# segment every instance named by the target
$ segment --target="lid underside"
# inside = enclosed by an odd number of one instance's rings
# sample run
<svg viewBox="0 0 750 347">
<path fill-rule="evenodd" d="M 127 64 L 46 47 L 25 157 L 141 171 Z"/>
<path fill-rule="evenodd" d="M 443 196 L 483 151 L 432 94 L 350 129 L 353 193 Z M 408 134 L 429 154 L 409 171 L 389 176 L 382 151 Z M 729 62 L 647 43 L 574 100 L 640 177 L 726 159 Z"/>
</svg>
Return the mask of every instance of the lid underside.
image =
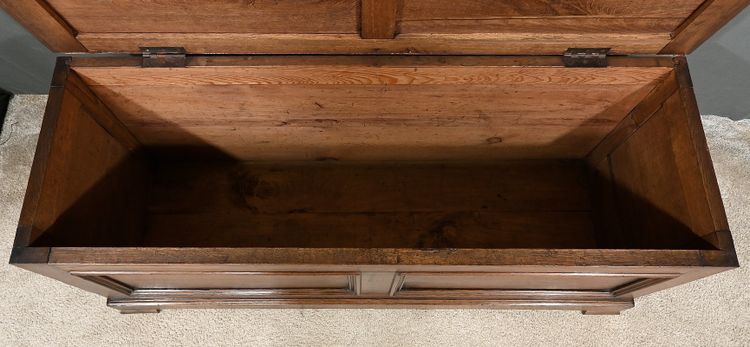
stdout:
<svg viewBox="0 0 750 347">
<path fill-rule="evenodd" d="M 572 47 L 608 47 L 613 54 L 678 54 L 689 53 L 747 5 L 750 0 L 472 0 L 458 2 L 451 0 L 220 0 L 204 1 L 172 0 L 148 1 L 138 0 L 98 1 L 86 0 L 0 0 L 0 6 L 17 19 L 53 50 L 61 52 L 139 52 L 139 47 L 162 46 L 183 47 L 190 53 L 263 54 L 375 54 L 379 53 L 557 55 Z"/>
</svg>

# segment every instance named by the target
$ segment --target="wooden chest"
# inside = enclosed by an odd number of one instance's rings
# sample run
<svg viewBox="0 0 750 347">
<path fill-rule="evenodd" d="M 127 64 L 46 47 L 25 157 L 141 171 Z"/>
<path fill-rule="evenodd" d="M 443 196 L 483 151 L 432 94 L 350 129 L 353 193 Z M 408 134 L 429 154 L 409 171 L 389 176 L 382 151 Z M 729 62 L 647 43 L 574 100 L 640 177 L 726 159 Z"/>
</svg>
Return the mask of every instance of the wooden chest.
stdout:
<svg viewBox="0 0 750 347">
<path fill-rule="evenodd" d="M 592 313 L 615 313 L 633 306 L 634 298 L 738 266 L 684 57 L 746 5 L 748 0 L 525 0 L 434 0 L 168 1 L 0 0 L 0 5 L 56 52 L 119 53 L 64 57 L 58 61 L 11 259 L 13 264 L 108 297 L 108 305 L 124 312 L 153 312 L 167 308 L 224 307 L 457 307 L 572 309 Z"/>
</svg>

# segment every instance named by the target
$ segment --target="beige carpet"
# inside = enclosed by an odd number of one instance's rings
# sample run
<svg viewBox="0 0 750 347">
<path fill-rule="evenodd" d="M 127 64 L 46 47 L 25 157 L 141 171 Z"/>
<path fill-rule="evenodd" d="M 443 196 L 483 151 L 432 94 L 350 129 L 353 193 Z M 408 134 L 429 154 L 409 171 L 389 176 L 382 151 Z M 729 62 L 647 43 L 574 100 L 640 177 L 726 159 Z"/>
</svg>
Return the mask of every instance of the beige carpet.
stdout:
<svg viewBox="0 0 750 347">
<path fill-rule="evenodd" d="M 624 312 L 621 316 L 584 316 L 576 312 L 462 310 L 177 310 L 148 315 L 121 315 L 105 306 L 105 299 L 5 264 L 8 259 L 45 103 L 45 96 L 19 96 L 13 99 L 0 142 L 0 346 L 39 346 L 62 345 L 86 346 L 153 345 L 302 345 L 325 346 L 339 345 L 376 346 L 404 345 L 415 346 L 450 345 L 473 346 L 520 345 L 686 345 L 707 346 L 750 345 L 750 271 L 747 266 L 637 300 L 635 308 Z M 747 265 L 750 252 L 750 121 L 734 122 L 726 118 L 709 116 L 703 119 L 741 263 Z"/>
</svg>

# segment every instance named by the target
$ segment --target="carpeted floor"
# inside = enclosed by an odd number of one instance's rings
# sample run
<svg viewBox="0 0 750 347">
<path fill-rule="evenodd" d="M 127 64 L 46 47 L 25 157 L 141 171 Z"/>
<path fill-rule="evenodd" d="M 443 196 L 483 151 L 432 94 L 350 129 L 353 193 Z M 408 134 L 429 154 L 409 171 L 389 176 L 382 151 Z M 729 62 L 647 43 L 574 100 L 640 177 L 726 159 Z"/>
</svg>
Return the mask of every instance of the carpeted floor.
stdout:
<svg viewBox="0 0 750 347">
<path fill-rule="evenodd" d="M 417 345 L 422 346 L 445 345 L 478 346 L 517 345 L 628 345 L 684 345 L 709 346 L 750 345 L 750 270 L 747 266 L 639 299 L 635 307 L 619 316 L 584 316 L 576 312 L 467 310 L 177 310 L 147 315 L 123 315 L 105 306 L 105 299 L 35 274 L 7 265 L 45 102 L 45 96 L 18 96 L 13 99 L 0 141 L 0 346 L 42 346 L 65 345 L 81 346 L 192 345 L 306 345 L 321 346 L 344 345 Z M 750 120 L 734 122 L 727 118 L 708 116 L 703 119 L 741 265 L 747 265 L 750 258 Z"/>
</svg>

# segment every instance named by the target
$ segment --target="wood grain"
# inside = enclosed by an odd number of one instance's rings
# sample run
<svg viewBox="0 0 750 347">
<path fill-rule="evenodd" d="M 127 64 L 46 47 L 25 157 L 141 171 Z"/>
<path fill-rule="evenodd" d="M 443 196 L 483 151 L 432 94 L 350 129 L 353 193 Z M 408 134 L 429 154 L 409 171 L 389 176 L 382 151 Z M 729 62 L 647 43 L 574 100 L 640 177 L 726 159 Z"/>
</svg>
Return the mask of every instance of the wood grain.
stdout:
<svg viewBox="0 0 750 347">
<path fill-rule="evenodd" d="M 26 1 L 8 0 L 0 0 L 0 8 L 12 16 L 52 51 L 61 52 L 81 52 L 86 50 L 76 38 L 77 32 L 62 18 L 43 1 L 30 0 Z"/>
<path fill-rule="evenodd" d="M 146 69 L 93 67 L 77 67 L 73 69 L 82 76 L 90 86 L 178 86 L 201 85 L 499 85 L 527 85 L 531 84 L 544 85 L 644 85 L 662 77 L 671 70 L 666 68 L 614 67 L 602 69 L 507 66 L 453 66 L 446 64 L 446 66 L 362 66 L 340 65 L 309 65 L 305 66 L 271 65 L 257 66 L 193 67 L 185 69 L 155 68 Z"/>
<path fill-rule="evenodd" d="M 90 89 L 84 81 L 73 71 L 67 78 L 65 85 L 66 90 L 80 100 L 82 106 L 97 123 L 123 146 L 129 150 L 136 150 L 140 145 L 133 135 L 112 112 Z"/>
<path fill-rule="evenodd" d="M 140 202 L 138 192 L 146 188 L 138 181 L 143 169 L 131 165 L 131 160 L 135 160 L 130 149 L 119 142 L 97 123 L 78 98 L 66 91 L 52 142 L 52 150 L 47 159 L 48 163 L 32 225 L 31 245 L 41 245 L 50 243 L 49 238 L 70 237 L 68 241 L 74 243 L 83 238 L 89 242 L 100 242 L 104 239 L 135 240 L 141 232 L 139 219 L 131 213 Z M 125 184 L 134 184 L 128 195 L 110 200 Z M 101 233 L 108 229 L 112 229 L 109 235 Z M 118 221 L 116 228 L 109 224 Z"/>
<path fill-rule="evenodd" d="M 729 233 L 729 227 L 726 214 L 719 189 L 704 132 L 687 64 L 687 59 L 683 57 L 675 57 L 676 67 L 676 73 L 680 97 L 688 125 L 691 131 L 690 136 L 694 146 L 701 176 L 708 204 L 709 213 L 713 221 L 713 229 L 717 231 L 712 234 L 704 234 L 703 237 L 719 249 L 733 250 L 734 246 Z"/>
<path fill-rule="evenodd" d="M 120 298 L 108 301 L 109 306 L 120 310 L 124 313 L 152 313 L 157 312 L 161 309 L 216 308 L 256 308 L 336 308 L 340 309 L 351 308 L 401 308 L 424 309 L 445 308 L 464 309 L 469 308 L 531 310 L 549 309 L 562 310 L 574 310 L 590 312 L 606 312 L 612 314 L 633 307 L 633 299 L 617 299 L 603 300 L 599 298 L 592 298 L 585 292 L 579 292 L 584 295 L 574 298 L 551 298 L 543 293 L 531 296 L 519 296 L 499 299 L 461 300 L 439 299 L 385 299 L 381 298 L 287 299 L 250 299 L 239 297 L 207 298 L 196 297 L 177 300 L 168 297 L 156 298 Z"/>
<path fill-rule="evenodd" d="M 57 72 L 32 181 L 11 262 L 109 298 L 109 305 L 127 312 L 155 312 L 163 308 L 212 307 L 455 307 L 575 309 L 591 314 L 615 313 L 633 306 L 633 298 L 738 266 L 718 194 L 684 59 L 614 57 L 612 69 L 560 69 L 560 57 L 190 57 L 187 69 L 149 71 L 137 68 L 136 57 L 97 61 L 98 69 L 84 67 L 90 60 L 76 58 L 77 73 L 68 73 L 67 62 Z M 196 147 L 226 151 L 219 162 L 197 157 Z M 141 143 L 151 146 L 149 157 L 133 156 Z M 306 161 L 257 162 L 265 152 L 270 157 Z M 182 152 L 181 162 L 161 152 L 170 148 Z M 570 156 L 578 160 L 537 160 Z M 235 72 L 214 65 L 234 64 Z M 28 236 L 44 232 L 31 245 Z M 236 162 L 244 154 L 254 162 Z M 498 161 L 513 156 L 526 160 Z M 591 176 L 584 165 L 594 165 Z"/>
<path fill-rule="evenodd" d="M 670 41 L 669 33 L 603 33 L 599 32 L 573 33 L 519 33 L 515 32 L 458 34 L 400 34 L 394 39 L 361 39 L 358 34 L 268 34 L 246 33 L 99 33 L 80 33 L 77 38 L 89 50 L 95 52 L 122 52 L 139 53 L 139 47 L 158 46 L 180 46 L 192 53 L 261 54 L 488 54 L 515 55 L 560 55 L 569 47 L 610 47 L 612 54 L 657 53 Z"/>
<path fill-rule="evenodd" d="M 66 94 L 64 85 L 70 73 L 69 63 L 72 58 L 62 57 L 57 59 L 46 107 L 36 147 L 33 161 L 21 211 L 17 231 L 14 242 L 14 252 L 10 260 L 19 260 L 29 258 L 21 253 L 27 253 L 21 250 L 29 246 L 38 235 L 39 231 L 34 229 L 34 220 L 39 206 L 39 202 L 44 193 L 43 189 L 49 164 L 49 158 L 54 149 L 53 145 L 56 131 Z M 31 252 L 39 262 L 46 262 L 48 252 L 42 251 L 40 257 L 38 252 Z"/>
<path fill-rule="evenodd" d="M 150 289 L 208 289 L 215 288 L 216 283 L 223 283 L 223 289 L 266 289 L 271 295 L 273 289 L 336 289 L 339 294 L 347 294 L 351 296 L 349 277 L 358 273 L 332 272 L 281 272 L 277 273 L 271 272 L 222 272 L 216 273 L 206 272 L 188 273 L 168 272 L 157 273 L 122 272 L 115 272 L 111 274 L 105 272 L 96 276 L 105 276 L 127 285 L 143 294 L 153 295 L 153 291 L 146 291 Z M 315 290 L 307 295 L 315 295 Z"/>
<path fill-rule="evenodd" d="M 60 58 L 53 79 L 52 95 L 45 116 L 33 172 L 19 225 L 20 233 L 16 243 L 19 247 L 34 246 L 52 234 L 59 233 L 73 235 L 72 239 L 102 240 L 102 227 L 111 229 L 113 239 L 135 239 L 140 232 L 137 217 L 129 214 L 140 201 L 138 193 L 144 189 L 137 180 L 143 177 L 139 167 L 130 165 L 133 153 L 138 144 L 124 127 L 69 69 L 69 58 Z M 118 186 L 134 184 L 128 195 L 120 196 L 113 200 L 111 195 L 118 193 Z M 106 224 L 117 220 L 116 228 Z"/>
<path fill-rule="evenodd" d="M 389 55 L 187 55 L 186 60 L 186 67 L 239 67 L 262 66 L 297 66 L 306 67 L 313 66 L 396 67 L 465 66 L 488 67 L 565 67 L 562 56 L 496 55 L 435 55 L 413 56 Z M 113 68 L 142 67 L 142 57 L 129 55 L 105 56 L 95 56 L 86 55 L 78 56 L 69 63 L 75 68 Z M 673 56 L 656 55 L 651 56 L 608 56 L 609 67 L 626 67 L 630 68 L 645 67 L 659 67 L 674 68 Z"/>
<path fill-rule="evenodd" d="M 93 3 L 81 0 L 5 1 L 0 4 L 53 50 L 74 52 L 91 51 L 119 51 L 136 53 L 141 46 L 183 46 L 191 53 L 268 54 L 376 54 L 380 53 L 431 54 L 560 54 L 570 47 L 611 47 L 614 54 L 689 53 L 747 5 L 749 0 L 708 0 L 648 1 L 638 0 L 550 1 L 470 0 L 457 7 L 452 1 L 384 0 L 349 0 L 280 2 L 268 0 L 239 1 L 225 0 L 213 1 L 196 6 L 181 0 L 146 2 L 132 0 Z"/>
<path fill-rule="evenodd" d="M 677 91 L 678 84 L 675 72 L 671 72 L 666 78 L 661 81 L 657 82 L 653 88 L 637 102 L 635 106 L 628 112 L 626 117 L 587 155 L 587 159 L 594 168 L 628 138 L 657 111 L 659 110 L 666 99 Z"/>
<path fill-rule="evenodd" d="M 684 21 L 684 17 L 667 17 L 663 18 L 596 16 L 560 16 L 538 17 L 484 17 L 480 15 L 472 18 L 401 19 L 398 23 L 399 33 L 404 34 L 461 34 L 484 33 L 510 33 L 515 32 L 548 34 L 553 27 L 557 33 L 576 34 L 607 32 L 628 34 L 639 33 L 665 33 L 674 30 Z"/>
<path fill-rule="evenodd" d="M 589 211 L 589 206 L 585 169 L 580 161 L 529 161 L 487 162 L 363 162 L 351 163 L 323 162 L 233 163 L 177 162 L 155 163 L 150 212 L 166 214 L 189 211 L 205 211 L 220 212 L 234 208 L 247 209 L 259 214 L 331 213 L 445 212 L 490 211 Z M 213 182 L 209 186 L 198 182 Z"/>
<path fill-rule="evenodd" d="M 577 290 L 585 290 L 606 292 L 639 279 L 638 274 L 621 274 L 617 276 L 602 274 L 550 273 L 487 273 L 443 272 L 436 273 L 424 272 L 406 272 L 401 287 L 393 294 L 397 296 L 422 297 L 433 296 L 424 292 L 434 290 L 442 290 L 446 291 L 445 295 L 452 295 L 448 291 L 461 290 L 488 291 L 514 289 Z"/>
<path fill-rule="evenodd" d="M 459 19 L 509 17 L 586 16 L 631 17 L 686 17 L 701 4 L 703 0 L 678 0 L 674 1 L 664 0 L 647 1 L 639 0 L 622 0 L 564 1 L 542 0 L 523 1 L 503 0 L 473 0 L 463 1 L 460 6 L 456 6 L 455 2 L 450 0 L 403 0 L 403 19 L 409 20 Z"/>
<path fill-rule="evenodd" d="M 643 242 L 660 244 L 671 243 L 678 243 L 677 235 L 665 232 L 670 229 L 682 228 L 700 236 L 714 232 L 710 212 L 690 134 L 690 130 L 678 94 L 674 94 L 665 101 L 661 109 L 655 114 L 626 141 L 610 155 L 614 181 L 618 186 L 619 206 L 624 209 L 624 219 L 629 224 L 628 232 L 637 244 Z M 660 215 L 647 218 L 636 218 L 649 213 L 638 200 L 641 199 L 654 207 L 656 211 L 661 211 Z M 682 241 L 686 244 L 697 244 L 699 240 L 690 240 L 685 233 L 679 233 L 686 236 Z"/>
<path fill-rule="evenodd" d="M 198 67 L 178 70 L 126 68 L 75 68 L 99 97 L 107 103 L 141 143 L 154 147 L 211 147 L 239 160 L 314 159 L 320 158 L 359 159 L 534 158 L 580 158 L 588 153 L 639 100 L 630 96 L 664 77 L 670 70 L 666 68 L 642 68 L 574 69 L 549 67 L 455 66 L 381 66 L 305 65 L 293 66 Z M 203 102 L 194 104 L 195 98 L 202 98 Z"/>
<path fill-rule="evenodd" d="M 96 2 L 81 0 L 46 0 L 64 18 L 81 33 L 96 32 L 100 33 L 115 32 L 129 33 L 150 32 L 160 32 L 179 33 L 183 32 L 222 33 L 244 32 L 253 33 L 357 33 L 359 0 L 306 0 L 284 1 L 262 0 L 243 1 L 229 0 L 215 0 L 197 3 L 183 0 L 151 1 L 127 0 Z"/>
<path fill-rule="evenodd" d="M 194 164 L 166 165 L 158 167 L 151 194 L 154 198 L 149 207 L 149 229 L 145 242 L 152 246 L 220 246 L 329 247 L 527 247 L 540 244 L 585 248 L 592 247 L 587 190 L 582 184 L 584 172 L 580 164 L 563 162 L 519 162 L 500 164 L 341 164 L 336 163 L 262 164 Z M 209 234 L 204 233 L 207 227 L 215 230 Z M 210 187 L 198 182 L 214 182 Z"/>
<path fill-rule="evenodd" d="M 395 37 L 397 28 L 397 20 L 399 4 L 401 0 L 361 0 L 361 10 L 360 18 L 361 32 L 360 34 L 363 39 L 389 39 Z"/>
</svg>

